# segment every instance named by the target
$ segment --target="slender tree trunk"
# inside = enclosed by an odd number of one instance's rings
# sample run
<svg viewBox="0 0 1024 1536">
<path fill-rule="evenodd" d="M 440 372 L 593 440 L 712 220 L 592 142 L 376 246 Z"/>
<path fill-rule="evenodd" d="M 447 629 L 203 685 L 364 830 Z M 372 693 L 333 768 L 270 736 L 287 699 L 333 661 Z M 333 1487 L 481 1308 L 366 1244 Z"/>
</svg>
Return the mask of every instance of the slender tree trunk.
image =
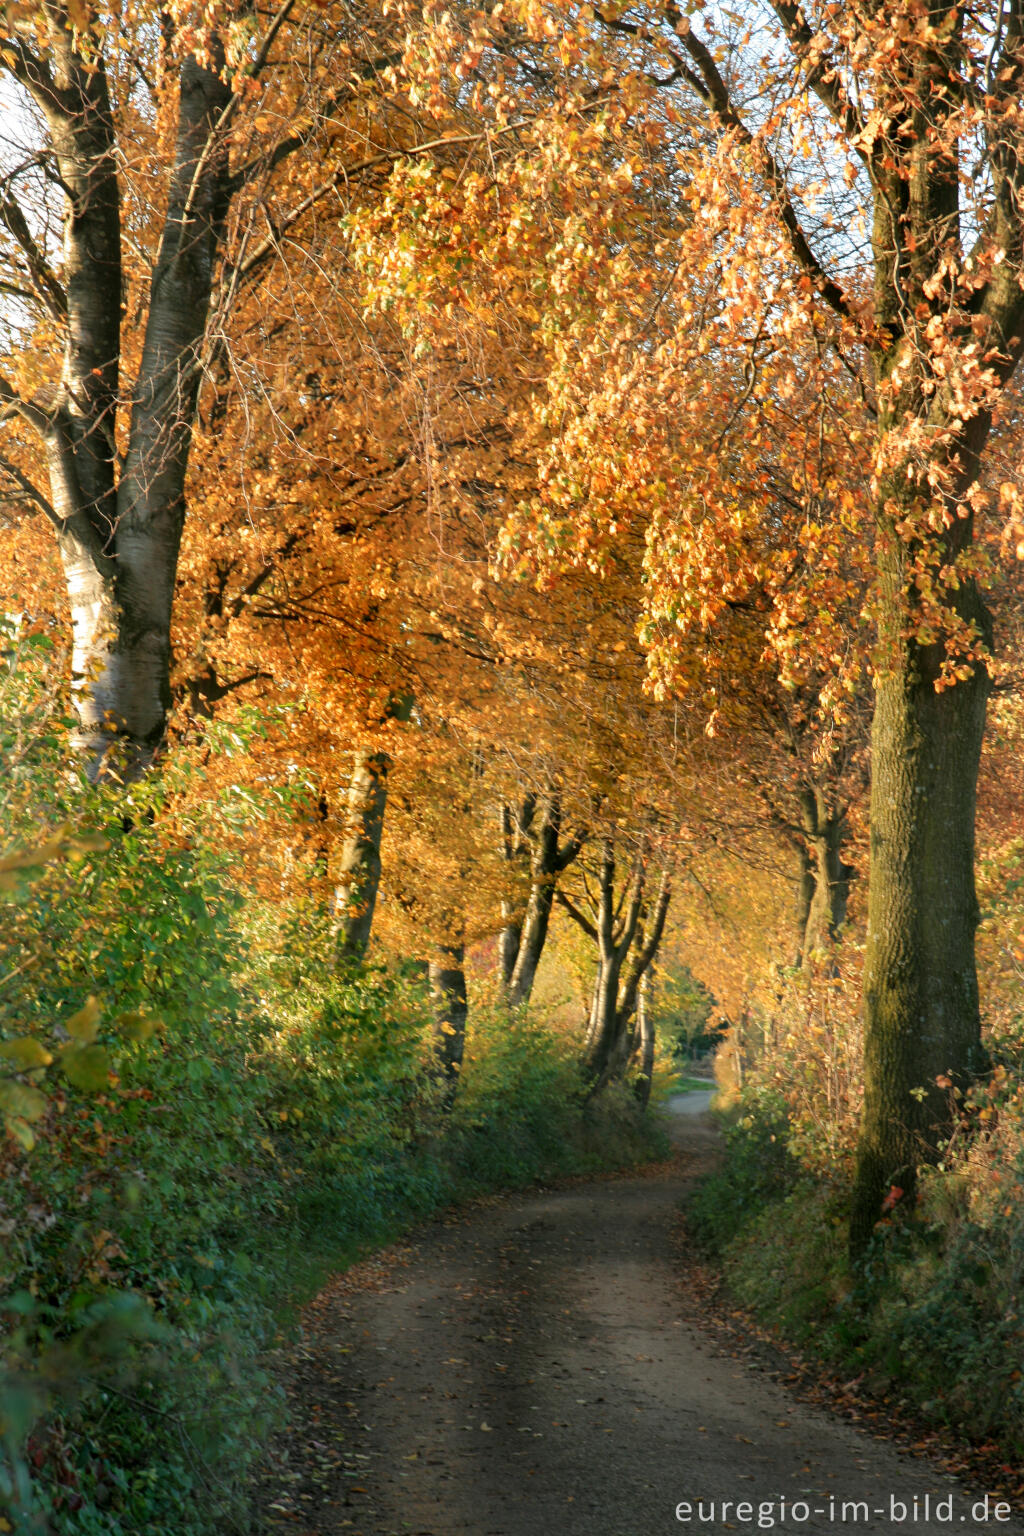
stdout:
<svg viewBox="0 0 1024 1536">
<path fill-rule="evenodd" d="M 799 941 L 797 964 L 807 967 L 816 953 L 838 941 L 845 920 L 853 868 L 843 860 L 842 850 L 846 827 L 845 813 L 830 809 L 821 788 L 806 786 L 800 796 L 804 839 L 801 848 L 800 888 L 798 901 Z"/>
<path fill-rule="evenodd" d="M 439 946 L 437 955 L 430 961 L 428 975 L 436 1010 L 435 1037 L 435 1055 L 437 1075 L 443 1086 L 443 1105 L 446 1110 L 451 1108 L 455 1100 L 464 1053 L 468 1016 L 468 1000 L 464 966 L 464 946 L 461 942 Z"/>
<path fill-rule="evenodd" d="M 516 1010 L 529 1002 L 547 938 L 559 877 L 578 856 L 587 838 L 587 829 L 581 829 L 565 842 L 561 842 L 562 811 L 560 793 L 551 789 L 542 798 L 540 822 L 533 829 L 534 814 L 530 812 L 532 848 L 530 863 L 530 890 L 518 935 L 517 951 L 508 976 L 506 995 L 510 1007 Z"/>
<path fill-rule="evenodd" d="M 601 959 L 595 984 L 594 999 L 591 1011 L 588 1042 L 585 1048 L 583 1060 L 584 1075 L 593 1082 L 603 1083 L 607 1079 L 614 1054 L 619 1041 L 618 989 L 621 961 L 610 955 Z"/>
<path fill-rule="evenodd" d="M 520 885 L 525 885 L 529 878 L 530 860 L 529 836 L 537 806 L 537 796 L 531 793 L 525 796 L 520 806 L 515 810 L 506 803 L 502 804 L 500 814 L 502 856 L 507 868 L 507 888 L 501 906 L 503 923 L 500 939 L 500 956 L 502 991 L 507 1000 L 510 996 L 513 977 L 522 942 L 524 906 Z"/>
<path fill-rule="evenodd" d="M 641 979 L 637 1000 L 637 1046 L 639 1057 L 635 1092 L 638 1101 L 645 1110 L 649 1103 L 653 1077 L 655 1046 L 655 1025 L 651 1000 L 651 985 L 649 970 Z"/>
<path fill-rule="evenodd" d="M 366 750 L 357 754 L 348 790 L 345 831 L 337 867 L 334 906 L 337 941 L 336 954 L 340 962 L 361 962 L 368 949 L 382 871 L 381 848 L 387 801 L 388 780 L 392 759 L 386 751 Z M 395 694 L 389 700 L 384 713 L 384 721 L 407 722 L 411 717 L 415 699 L 409 694 Z"/>
<path fill-rule="evenodd" d="M 516 908 L 512 902 L 503 899 L 502 906 L 503 925 L 500 937 L 500 961 L 503 993 L 508 996 L 512 978 L 522 939 L 522 924 L 516 920 Z"/>
<path fill-rule="evenodd" d="M 795 959 L 795 968 L 802 968 L 808 948 L 808 934 L 816 887 L 815 860 L 803 839 L 794 838 L 798 867 L 798 877 L 795 924 L 797 940 Z"/>
<path fill-rule="evenodd" d="M 524 1006 L 530 999 L 548 934 L 555 891 L 555 873 L 545 871 L 538 876 L 532 885 L 520 936 L 519 946 L 508 989 L 509 1006 L 514 1009 Z"/>
<path fill-rule="evenodd" d="M 334 903 L 337 928 L 337 955 L 340 962 L 360 962 L 365 955 L 369 943 L 382 870 L 381 845 L 387 798 L 387 778 L 391 758 L 384 752 L 365 752 L 357 755 L 348 791 L 345 834 L 338 863 Z"/>
</svg>

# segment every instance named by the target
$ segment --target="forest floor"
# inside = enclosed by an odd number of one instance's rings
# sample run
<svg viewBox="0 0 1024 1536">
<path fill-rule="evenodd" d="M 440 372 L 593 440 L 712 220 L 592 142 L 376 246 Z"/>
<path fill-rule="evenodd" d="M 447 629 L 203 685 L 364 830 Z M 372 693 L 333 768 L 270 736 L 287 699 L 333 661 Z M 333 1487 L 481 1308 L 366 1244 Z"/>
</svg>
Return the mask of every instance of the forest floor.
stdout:
<svg viewBox="0 0 1024 1536">
<path fill-rule="evenodd" d="M 690 1093 L 669 1104 L 674 1159 L 629 1175 L 574 1182 L 486 1200 L 446 1216 L 333 1281 L 306 1310 L 301 1340 L 288 1354 L 291 1425 L 275 1446 L 262 1488 L 260 1529 L 306 1536 L 667 1536 L 669 1532 L 772 1530 L 778 1533 L 1002 1531 L 1024 1536 L 1024 1519 L 952 1479 L 936 1462 L 903 1454 L 882 1437 L 877 1419 L 870 1433 L 787 1391 L 766 1355 L 709 1317 L 705 1291 L 684 1261 L 681 1209 L 687 1189 L 714 1158 L 718 1132 L 706 1111 L 710 1093 Z"/>
</svg>

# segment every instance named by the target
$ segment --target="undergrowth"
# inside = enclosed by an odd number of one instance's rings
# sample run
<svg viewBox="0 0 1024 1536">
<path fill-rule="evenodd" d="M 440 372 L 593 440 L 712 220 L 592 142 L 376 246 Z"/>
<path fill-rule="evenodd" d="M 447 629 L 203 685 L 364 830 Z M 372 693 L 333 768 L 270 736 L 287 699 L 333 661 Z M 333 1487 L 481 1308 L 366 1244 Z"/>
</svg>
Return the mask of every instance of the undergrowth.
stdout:
<svg viewBox="0 0 1024 1536">
<path fill-rule="evenodd" d="M 21 861 L 0 883 L 8 902 L 0 948 L 0 1050 L 9 1045 L 6 1110 L 17 1133 L 0 1139 L 0 1326 L 5 1364 L 0 1383 L 0 1531 L 76 1536 L 210 1536 L 248 1529 L 250 1474 L 283 1403 L 265 1360 L 302 1301 L 325 1274 L 432 1211 L 477 1192 L 641 1160 L 660 1149 L 659 1135 L 623 1090 L 585 1114 L 572 1046 L 540 1020 L 476 1003 L 455 1111 L 443 1113 L 430 1069 L 429 1000 L 416 978 L 380 966 L 339 975 L 326 925 L 311 907 L 240 892 L 211 807 L 204 825 L 184 825 L 157 779 L 127 796 L 83 791 L 60 762 L 62 723 L 48 707 L 16 699 L 0 825 L 0 848 L 21 848 Z M 32 852 L 41 828 L 72 821 L 77 833 Z"/>
<path fill-rule="evenodd" d="M 1024 1359 L 1024 1088 L 1021 1083 L 1019 1029 L 989 1039 L 996 1065 L 987 1083 L 977 1085 L 959 1105 L 956 1130 L 938 1166 L 921 1170 L 919 1198 L 913 1211 L 891 1210 L 880 1220 L 865 1264 L 852 1272 L 847 1258 L 847 1224 L 856 1118 L 849 1099 L 819 1132 L 815 1121 L 823 1099 L 816 1079 L 825 1069 L 820 1032 L 778 1033 L 747 1067 L 743 1089 L 727 1084 L 721 1099 L 725 1146 L 723 1160 L 697 1191 L 689 1211 L 691 1233 L 720 1266 L 732 1296 L 764 1325 L 878 1395 L 903 1402 L 925 1418 L 979 1442 L 997 1442 L 1009 1460 L 1024 1453 Z"/>
</svg>

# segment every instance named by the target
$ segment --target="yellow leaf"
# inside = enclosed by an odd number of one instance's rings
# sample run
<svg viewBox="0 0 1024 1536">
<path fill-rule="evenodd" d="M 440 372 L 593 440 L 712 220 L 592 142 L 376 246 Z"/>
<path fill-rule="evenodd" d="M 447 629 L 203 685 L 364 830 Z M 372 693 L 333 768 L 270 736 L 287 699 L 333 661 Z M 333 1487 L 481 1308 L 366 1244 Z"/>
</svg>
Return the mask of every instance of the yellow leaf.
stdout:
<svg viewBox="0 0 1024 1536">
<path fill-rule="evenodd" d="M 7 1130 L 19 1143 L 26 1152 L 32 1151 L 36 1143 L 35 1135 L 31 1128 L 26 1121 L 18 1117 L 5 1118 L 5 1125 Z M 0 1530 L 6 1529 L 11 1530 L 10 1526 L 0 1524 Z"/>
</svg>

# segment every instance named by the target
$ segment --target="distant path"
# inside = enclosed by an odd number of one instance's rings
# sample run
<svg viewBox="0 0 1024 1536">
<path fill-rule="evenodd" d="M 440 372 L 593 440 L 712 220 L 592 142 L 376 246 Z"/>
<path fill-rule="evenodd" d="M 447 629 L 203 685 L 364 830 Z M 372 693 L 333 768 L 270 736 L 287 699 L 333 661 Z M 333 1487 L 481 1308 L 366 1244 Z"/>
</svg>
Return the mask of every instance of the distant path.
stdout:
<svg viewBox="0 0 1024 1536">
<path fill-rule="evenodd" d="M 939 1472 L 796 1400 L 754 1368 L 727 1356 L 701 1328 L 699 1310 L 673 1262 L 673 1228 L 685 1188 L 713 1153 L 717 1133 L 705 1111 L 711 1094 L 690 1093 L 671 1103 L 670 1131 L 682 1154 L 678 1165 L 639 1175 L 504 1198 L 448 1220 L 331 1286 L 315 1305 L 296 1380 L 296 1423 L 266 1502 L 274 1529 L 318 1536 L 662 1536 L 757 1528 L 757 1504 L 776 1533 L 1002 1531 L 1024 1536 L 1024 1523 L 971 1520 L 972 1497 Z M 953 1521 L 911 1519 L 915 1496 L 923 1513 L 925 1497 L 954 1500 Z M 890 1498 L 909 1507 L 907 1520 L 890 1521 Z M 746 1500 L 755 1505 L 753 1525 L 735 1511 Z M 694 1505 L 689 1523 L 675 1519 L 681 1502 Z M 867 1519 L 841 1509 L 865 1501 Z"/>
</svg>

